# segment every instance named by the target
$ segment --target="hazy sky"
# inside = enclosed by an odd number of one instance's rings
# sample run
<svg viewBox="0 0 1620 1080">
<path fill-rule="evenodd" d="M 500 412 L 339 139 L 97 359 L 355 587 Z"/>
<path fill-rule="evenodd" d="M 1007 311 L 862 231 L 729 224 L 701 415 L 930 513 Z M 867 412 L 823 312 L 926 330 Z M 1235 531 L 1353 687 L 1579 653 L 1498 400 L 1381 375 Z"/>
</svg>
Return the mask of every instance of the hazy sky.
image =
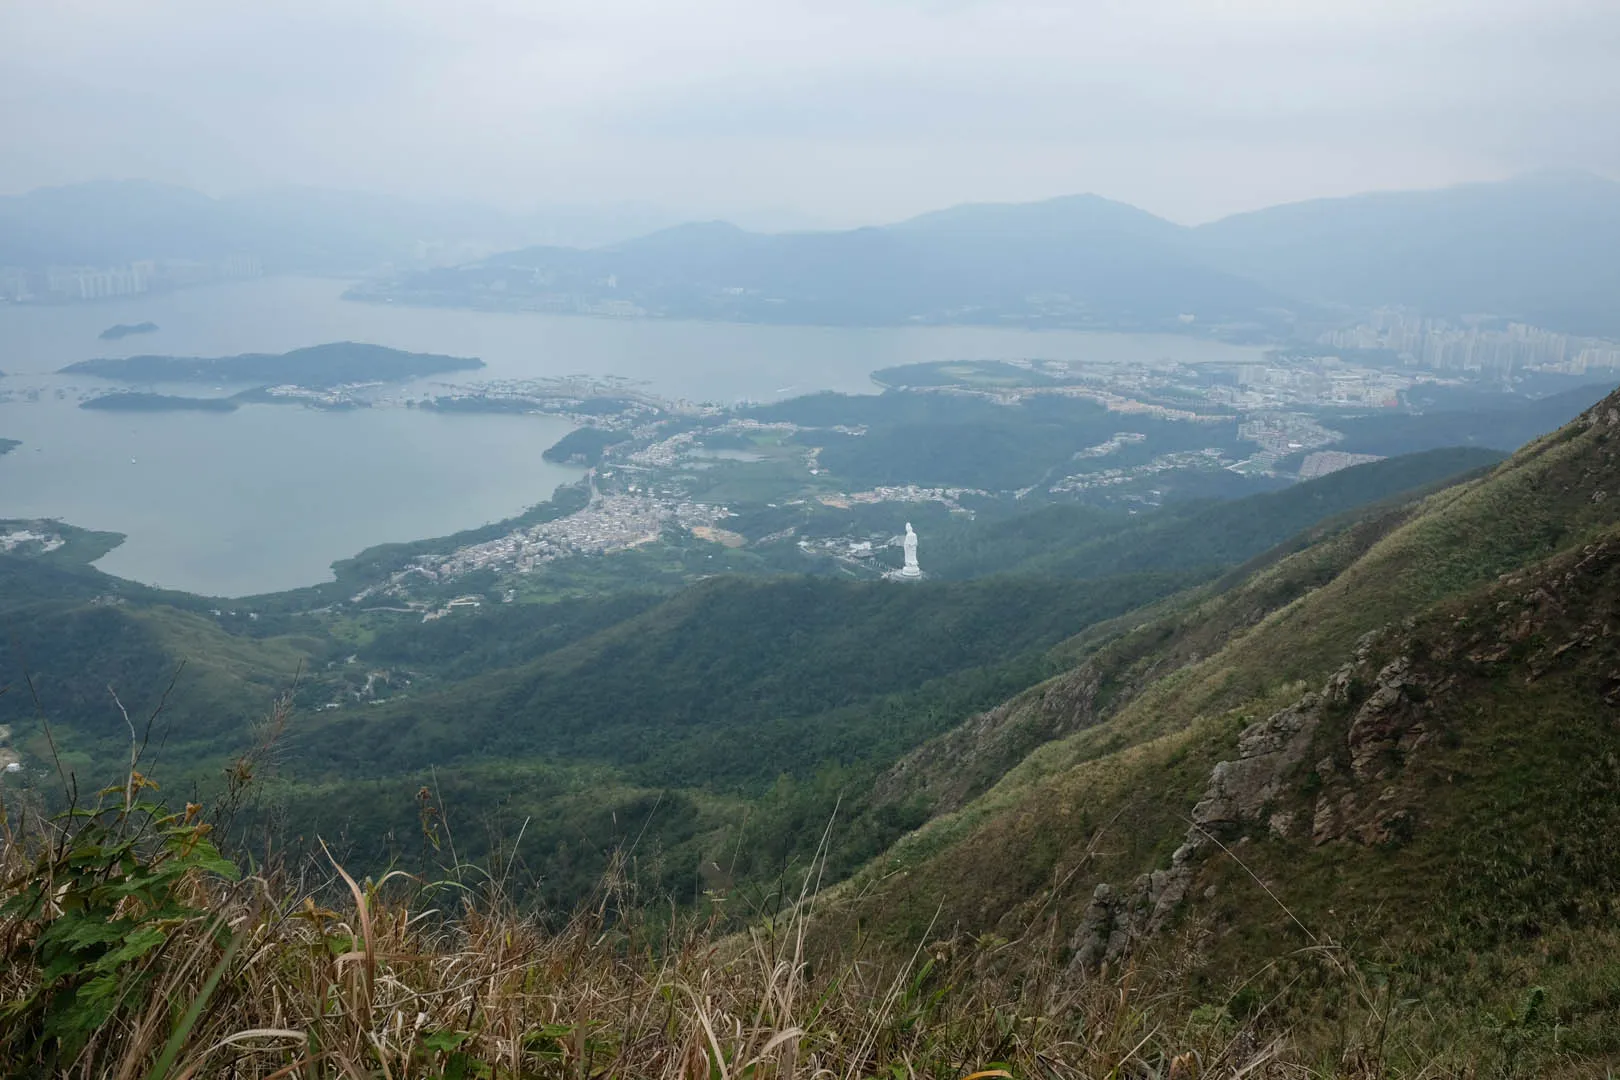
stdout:
<svg viewBox="0 0 1620 1080">
<path fill-rule="evenodd" d="M 150 177 L 218 192 L 289 183 L 476 198 L 518 208 L 544 202 L 643 200 L 700 212 L 787 206 L 831 223 L 877 222 L 959 201 L 1024 199 L 1091 190 L 1188 222 L 1281 201 L 1376 188 L 1435 185 L 1554 166 L 1620 174 L 1620 3 L 1612 0 L 1078 0 L 1067 4 L 1020 0 L 393 0 L 0 0 L 0 191 L 93 178 Z"/>
</svg>

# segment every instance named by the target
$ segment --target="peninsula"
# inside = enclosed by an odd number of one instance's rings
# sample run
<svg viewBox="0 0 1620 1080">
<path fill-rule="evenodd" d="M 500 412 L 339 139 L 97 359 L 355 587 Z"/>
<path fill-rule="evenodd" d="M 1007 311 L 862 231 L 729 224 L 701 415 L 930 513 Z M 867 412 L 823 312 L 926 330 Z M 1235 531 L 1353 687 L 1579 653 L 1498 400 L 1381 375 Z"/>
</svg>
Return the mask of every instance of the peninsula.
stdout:
<svg viewBox="0 0 1620 1080">
<path fill-rule="evenodd" d="M 0 438 L 0 457 L 13 450 L 21 444 L 19 441 L 5 438 Z"/>
<path fill-rule="evenodd" d="M 483 361 L 473 358 L 407 352 L 373 344 L 338 342 L 307 347 L 280 354 L 248 354 L 216 358 L 143 355 L 124 359 L 104 358 L 81 361 L 61 369 L 61 373 L 93 375 L 125 382 L 154 383 L 271 384 L 326 388 L 355 383 L 402 382 L 425 376 L 483 368 Z"/>
<path fill-rule="evenodd" d="M 100 340 L 118 340 L 131 335 L 152 333 L 160 329 L 156 323 L 148 321 L 135 324 L 116 324 L 102 331 L 99 335 Z"/>
</svg>

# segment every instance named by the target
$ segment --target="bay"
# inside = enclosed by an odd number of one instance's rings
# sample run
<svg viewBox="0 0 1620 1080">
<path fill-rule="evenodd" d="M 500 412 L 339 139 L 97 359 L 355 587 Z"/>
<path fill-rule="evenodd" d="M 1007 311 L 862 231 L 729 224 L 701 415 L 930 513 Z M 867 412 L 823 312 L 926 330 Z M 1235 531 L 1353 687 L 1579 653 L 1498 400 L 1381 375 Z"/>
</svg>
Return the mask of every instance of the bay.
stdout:
<svg viewBox="0 0 1620 1080">
<path fill-rule="evenodd" d="M 872 392 L 870 372 L 893 365 L 940 360 L 1029 358 L 1129 362 L 1169 359 L 1190 362 L 1258 360 L 1259 350 L 1186 337 L 964 327 L 835 328 L 615 320 L 343 302 L 344 281 L 302 278 L 271 278 L 84 305 L 0 307 L 0 435 L 25 443 L 0 459 L 0 517 L 56 517 L 80 526 L 124 532 L 127 541 L 97 563 L 111 574 L 206 594 L 238 596 L 331 580 L 330 564 L 373 544 L 441 535 L 518 513 L 581 472 L 542 461 L 541 453 L 569 430 L 566 422 L 550 417 L 453 414 L 382 408 L 334 414 L 288 406 L 247 406 L 233 413 L 120 413 L 78 409 L 76 402 L 110 384 L 55 371 L 83 358 L 151 353 L 209 356 L 282 351 L 332 340 L 366 341 L 408 350 L 480 357 L 487 368 L 455 377 L 453 385 L 571 375 L 625 377 L 665 397 L 724 402 L 767 401 L 822 390 Z M 158 323 L 159 331 L 106 342 L 97 337 L 108 325 Z M 453 383 L 437 378 L 404 388 L 417 395 Z"/>
<path fill-rule="evenodd" d="M 233 413 L 122 413 L 81 410 L 72 399 L 0 405 L 0 428 L 24 444 L 0 460 L 0 517 L 55 517 L 79 526 L 125 533 L 126 541 L 96 563 L 104 571 L 142 582 L 209 595 L 240 596 L 330 581 L 330 563 L 374 544 L 440 535 L 517 514 L 583 474 L 581 469 L 544 462 L 542 452 L 570 429 L 568 422 L 550 417 L 448 415 L 400 409 L 372 409 L 340 413 L 278 405 L 246 406 Z"/>
</svg>

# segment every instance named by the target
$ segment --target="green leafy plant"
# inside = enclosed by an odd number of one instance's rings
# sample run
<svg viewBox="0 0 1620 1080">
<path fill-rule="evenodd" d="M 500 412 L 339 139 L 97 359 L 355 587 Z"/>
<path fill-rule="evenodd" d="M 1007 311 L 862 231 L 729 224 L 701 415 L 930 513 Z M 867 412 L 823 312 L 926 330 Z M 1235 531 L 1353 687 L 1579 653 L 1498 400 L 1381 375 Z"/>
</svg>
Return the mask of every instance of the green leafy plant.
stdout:
<svg viewBox="0 0 1620 1080">
<path fill-rule="evenodd" d="M 4 886 L 6 898 L 0 905 L 0 926 L 8 927 L 7 962 L 35 967 L 40 974 L 27 994 L 0 1006 L 0 1052 L 12 1060 L 34 1060 L 63 1067 L 76 1059 L 123 1006 L 144 1001 L 154 970 L 152 962 L 182 926 L 209 918 L 201 906 L 200 879 L 209 875 L 235 880 L 238 870 L 207 838 L 212 827 L 201 820 L 201 807 L 191 803 L 178 815 L 140 797 L 155 784 L 133 771 L 126 786 L 104 790 L 102 797 L 121 796 L 113 805 L 72 809 L 56 819 L 54 835 L 41 838 Z M 14 853 L 24 842 L 7 834 Z"/>
<path fill-rule="evenodd" d="M 1489 1015 L 1485 1018 L 1485 1028 L 1495 1037 L 1499 1054 L 1498 1075 L 1505 1077 L 1525 1076 L 1525 1060 L 1537 1045 L 1551 1025 L 1546 1014 L 1546 988 L 1534 985 L 1526 993 L 1520 1008 L 1505 1010 L 1501 1016 Z"/>
</svg>

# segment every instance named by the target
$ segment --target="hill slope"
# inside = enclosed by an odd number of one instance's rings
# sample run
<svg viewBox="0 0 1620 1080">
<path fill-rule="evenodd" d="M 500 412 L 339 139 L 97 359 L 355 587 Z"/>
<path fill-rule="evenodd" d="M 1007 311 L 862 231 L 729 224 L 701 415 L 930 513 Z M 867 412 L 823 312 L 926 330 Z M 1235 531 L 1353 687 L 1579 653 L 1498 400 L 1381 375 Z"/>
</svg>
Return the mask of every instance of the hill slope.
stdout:
<svg viewBox="0 0 1620 1080">
<path fill-rule="evenodd" d="M 1280 1012 L 1314 1009 L 1324 961 L 1397 964 L 1404 988 L 1445 1025 L 1477 1033 L 1542 985 L 1565 1048 L 1613 1059 L 1620 1047 L 1605 1019 L 1611 994 L 1600 951 L 1615 936 L 1610 918 L 1620 867 L 1608 839 L 1620 820 L 1616 727 L 1620 658 L 1612 632 L 1620 549 L 1620 395 L 1612 395 L 1564 429 L 1531 445 L 1489 475 L 1380 513 L 1202 592 L 1091 632 L 1074 646 L 1078 667 L 916 752 L 879 784 L 896 798 L 923 793 L 939 814 L 850 885 L 848 907 L 827 916 L 825 931 L 836 936 L 852 916 L 904 935 L 928 924 L 1017 938 L 1032 932 L 1068 943 L 1067 960 L 1081 970 L 1178 940 L 1197 954 L 1186 981 L 1188 998 L 1232 1006 L 1240 982 Z"/>
<path fill-rule="evenodd" d="M 0 555 L 0 617 L 27 631 L 0 641 L 0 715 L 37 786 L 54 785 L 48 718 L 71 769 L 88 778 L 127 760 L 129 733 L 109 685 L 140 722 L 162 700 L 156 739 L 182 780 L 209 787 L 278 695 L 295 690 L 286 746 L 265 811 L 297 836 L 348 837 L 342 852 L 359 867 L 393 863 L 418 831 L 416 794 L 430 782 L 459 820 L 486 826 L 458 836 L 461 856 L 476 858 L 528 818 L 529 857 L 552 904 L 566 909 L 588 892 L 617 844 L 639 835 L 661 866 L 648 881 L 684 901 L 724 883 L 772 881 L 814 852 L 820 824 L 837 809 L 848 824 L 828 874 L 845 875 L 939 808 L 929 794 L 901 789 L 873 798 L 879 774 L 958 723 L 1059 672 L 1077 647 L 1069 639 L 1211 577 L 1324 518 L 1478 467 L 1495 456 L 1465 449 L 1370 463 L 1266 496 L 1125 515 L 1028 514 L 1008 522 L 962 523 L 955 549 L 940 534 L 940 579 L 910 585 L 823 577 L 714 577 L 671 591 L 633 590 L 546 603 L 485 604 L 481 610 L 425 623 L 417 611 L 357 610 L 341 598 L 357 589 L 256 599 L 252 618 L 227 603 L 133 587 L 83 565 L 96 551 Z"/>
</svg>

